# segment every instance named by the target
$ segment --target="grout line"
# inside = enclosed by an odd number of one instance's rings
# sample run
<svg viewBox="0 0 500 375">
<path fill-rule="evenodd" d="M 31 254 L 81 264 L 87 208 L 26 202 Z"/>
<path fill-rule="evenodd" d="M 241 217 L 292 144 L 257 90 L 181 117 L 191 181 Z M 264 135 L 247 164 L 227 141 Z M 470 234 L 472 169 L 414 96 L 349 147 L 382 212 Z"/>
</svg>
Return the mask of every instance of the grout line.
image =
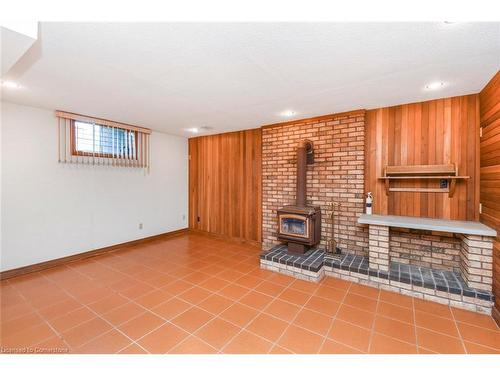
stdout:
<svg viewBox="0 0 500 375">
<path fill-rule="evenodd" d="M 323 341 L 318 350 L 319 353 L 323 348 L 326 342 L 326 340 L 330 339 L 328 336 L 332 328 L 334 323 L 337 318 L 338 313 L 344 303 L 345 300 L 353 284 L 354 283 L 349 281 L 349 285 L 344 296 L 340 302 L 339 301 L 339 306 L 337 310 L 332 319 L 332 321 L 323 340 Z M 346 346 L 348 346 L 354 349 L 355 348 L 348 345 Z M 346 282 L 346 279 L 342 281 Z M 360 350 L 358 349 L 356 348 L 356 350 Z M 346 344 L 341 343 L 344 345 Z M 343 279 L 338 279 L 341 280 Z"/>
</svg>

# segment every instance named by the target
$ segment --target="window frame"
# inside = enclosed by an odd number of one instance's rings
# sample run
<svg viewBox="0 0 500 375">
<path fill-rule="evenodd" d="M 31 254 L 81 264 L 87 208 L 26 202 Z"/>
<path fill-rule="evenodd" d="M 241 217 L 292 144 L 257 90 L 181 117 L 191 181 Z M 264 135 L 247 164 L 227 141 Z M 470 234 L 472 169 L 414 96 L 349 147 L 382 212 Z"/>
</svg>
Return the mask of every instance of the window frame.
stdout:
<svg viewBox="0 0 500 375">
<path fill-rule="evenodd" d="M 134 132 L 135 153 L 135 157 L 134 154 L 127 158 L 110 153 L 79 151 L 76 148 L 77 143 L 76 134 L 76 122 L 87 123 L 87 124 L 103 126 L 110 127 L 110 126 L 93 123 L 85 121 L 70 119 L 70 148 L 72 156 L 97 157 L 104 158 L 108 158 L 124 160 L 132 160 L 137 161 L 139 160 L 138 139 L 138 131 L 132 130 L 116 127 L 115 128 L 124 130 L 128 132 Z"/>
</svg>

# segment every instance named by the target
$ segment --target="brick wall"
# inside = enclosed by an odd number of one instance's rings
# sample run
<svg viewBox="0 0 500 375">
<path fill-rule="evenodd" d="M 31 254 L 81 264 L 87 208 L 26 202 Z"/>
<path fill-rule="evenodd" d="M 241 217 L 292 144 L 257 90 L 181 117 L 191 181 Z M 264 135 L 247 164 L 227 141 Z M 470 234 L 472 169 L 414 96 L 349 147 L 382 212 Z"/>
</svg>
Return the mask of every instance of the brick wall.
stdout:
<svg viewBox="0 0 500 375">
<path fill-rule="evenodd" d="M 277 209 L 284 205 L 295 204 L 296 185 L 296 148 L 300 140 L 309 138 L 314 144 L 315 164 L 307 167 L 307 205 L 321 205 L 323 216 L 321 246 L 325 246 L 331 232 L 331 221 L 326 213 L 329 212 L 329 204 L 333 201 L 341 203 L 340 215 L 335 225 L 336 237 L 339 246 L 343 249 L 366 255 L 368 240 L 367 228 L 357 224 L 357 218 L 364 210 L 364 135 L 365 115 L 363 110 L 349 114 L 341 115 L 272 127 L 262 128 L 262 164 L 263 248 L 268 249 L 279 242 L 277 238 Z"/>
<path fill-rule="evenodd" d="M 454 270 L 452 271 L 460 272 L 461 239 L 456 237 L 451 233 L 446 233 L 405 229 L 390 229 L 390 250 L 389 254 L 392 261 L 437 269 Z"/>
</svg>

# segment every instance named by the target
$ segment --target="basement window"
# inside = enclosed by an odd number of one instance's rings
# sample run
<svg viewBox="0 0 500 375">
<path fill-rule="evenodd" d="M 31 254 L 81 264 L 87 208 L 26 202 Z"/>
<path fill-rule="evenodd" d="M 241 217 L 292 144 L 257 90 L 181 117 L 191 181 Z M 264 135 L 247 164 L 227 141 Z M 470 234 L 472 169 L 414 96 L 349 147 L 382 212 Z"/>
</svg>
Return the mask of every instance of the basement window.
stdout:
<svg viewBox="0 0 500 375">
<path fill-rule="evenodd" d="M 133 160 L 137 160 L 137 132 L 123 129 L 86 122 L 78 121 L 72 121 L 71 132 L 71 145 L 72 155 L 79 156 L 107 157 L 112 158 L 125 158 Z"/>
</svg>

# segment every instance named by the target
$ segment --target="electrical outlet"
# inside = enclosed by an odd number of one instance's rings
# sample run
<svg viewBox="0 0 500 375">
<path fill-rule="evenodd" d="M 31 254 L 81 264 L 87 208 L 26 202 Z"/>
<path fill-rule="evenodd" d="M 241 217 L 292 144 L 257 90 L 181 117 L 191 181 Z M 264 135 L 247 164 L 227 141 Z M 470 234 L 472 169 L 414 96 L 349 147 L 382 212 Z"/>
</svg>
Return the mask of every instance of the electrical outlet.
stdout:
<svg viewBox="0 0 500 375">
<path fill-rule="evenodd" d="M 140 231 L 141 230 L 143 229 L 143 223 L 139 223 L 138 227 Z"/>
<path fill-rule="evenodd" d="M 182 216 L 182 221 L 186 221 L 186 216 L 184 213 Z"/>
</svg>

